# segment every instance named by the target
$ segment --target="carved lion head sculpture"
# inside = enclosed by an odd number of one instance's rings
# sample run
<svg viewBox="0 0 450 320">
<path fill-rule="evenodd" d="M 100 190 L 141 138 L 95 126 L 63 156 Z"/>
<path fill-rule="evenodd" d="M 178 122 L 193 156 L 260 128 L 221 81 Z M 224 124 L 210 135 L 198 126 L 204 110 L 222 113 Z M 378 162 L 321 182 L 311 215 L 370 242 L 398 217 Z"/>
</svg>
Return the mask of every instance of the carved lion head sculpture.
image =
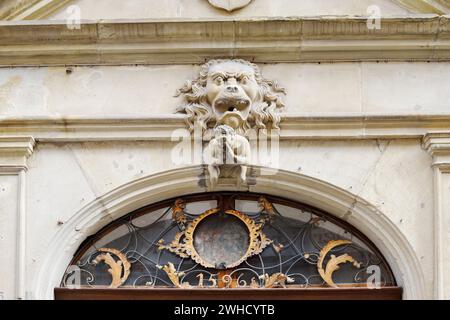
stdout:
<svg viewBox="0 0 450 320">
<path fill-rule="evenodd" d="M 212 60 L 201 66 L 199 77 L 195 80 L 189 81 L 177 92 L 177 96 L 184 95 L 184 104 L 176 110 L 187 114 L 186 122 L 192 132 L 197 124 L 206 131 L 217 125 L 227 125 L 235 129 L 238 134 L 245 135 L 250 128 L 262 129 L 267 128 L 279 129 L 280 117 L 277 110 L 284 106 L 279 93 L 285 93 L 284 88 L 279 87 L 276 82 L 264 79 L 258 65 L 240 59 L 232 60 Z"/>
</svg>

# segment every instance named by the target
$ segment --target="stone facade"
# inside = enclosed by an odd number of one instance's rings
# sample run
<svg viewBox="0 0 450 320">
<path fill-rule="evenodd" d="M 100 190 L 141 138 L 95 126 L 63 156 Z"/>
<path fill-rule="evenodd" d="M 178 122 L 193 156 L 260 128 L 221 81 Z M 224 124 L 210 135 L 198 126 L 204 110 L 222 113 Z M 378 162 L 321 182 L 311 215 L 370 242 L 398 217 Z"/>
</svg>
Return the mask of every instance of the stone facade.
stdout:
<svg viewBox="0 0 450 320">
<path fill-rule="evenodd" d="M 260 192 L 287 197 L 316 206 L 351 223 L 376 244 L 390 264 L 406 299 L 450 299 L 450 251 L 446 245 L 450 240 L 450 23 L 449 8 L 445 1 L 341 1 L 253 0 L 241 9 L 230 12 L 213 6 L 205 0 L 135 1 L 78 1 L 65 1 L 5 1 L 0 15 L 5 21 L 0 22 L 0 248 L 0 291 L 5 299 L 53 299 L 53 291 L 81 242 L 110 222 L 142 206 L 179 195 L 216 190 L 236 190 Z M 279 162 L 275 169 L 263 163 L 249 164 L 256 173 L 242 185 L 226 179 L 213 186 L 205 182 L 205 167 L 198 163 L 177 163 L 172 156 L 187 128 L 185 114 L 176 112 L 186 97 L 175 93 L 187 81 L 197 79 L 203 63 L 213 59 L 242 59 L 255 63 L 266 79 L 279 82 L 286 90 L 283 109 L 279 111 Z M 369 29 L 368 22 L 371 4 L 381 11 L 381 29 Z M 80 10 L 80 28 L 69 28 L 66 21 L 73 18 L 70 7 Z"/>
</svg>

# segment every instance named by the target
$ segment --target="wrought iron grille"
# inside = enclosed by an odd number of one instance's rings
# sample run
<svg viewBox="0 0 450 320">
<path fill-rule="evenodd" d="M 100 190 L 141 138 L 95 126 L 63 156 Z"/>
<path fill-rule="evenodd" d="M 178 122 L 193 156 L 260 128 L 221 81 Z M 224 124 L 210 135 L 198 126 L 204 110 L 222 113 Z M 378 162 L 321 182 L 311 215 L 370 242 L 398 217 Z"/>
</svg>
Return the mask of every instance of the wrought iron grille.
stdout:
<svg viewBox="0 0 450 320">
<path fill-rule="evenodd" d="M 83 244 L 63 277 L 62 287 L 128 287 L 227 288 L 249 287 L 253 288 L 296 287 L 306 288 L 310 287 L 395 286 L 395 279 L 386 261 L 369 240 L 348 224 L 310 206 L 277 197 L 245 193 L 210 193 L 199 195 L 193 195 L 167 201 L 143 208 L 111 224 Z"/>
</svg>

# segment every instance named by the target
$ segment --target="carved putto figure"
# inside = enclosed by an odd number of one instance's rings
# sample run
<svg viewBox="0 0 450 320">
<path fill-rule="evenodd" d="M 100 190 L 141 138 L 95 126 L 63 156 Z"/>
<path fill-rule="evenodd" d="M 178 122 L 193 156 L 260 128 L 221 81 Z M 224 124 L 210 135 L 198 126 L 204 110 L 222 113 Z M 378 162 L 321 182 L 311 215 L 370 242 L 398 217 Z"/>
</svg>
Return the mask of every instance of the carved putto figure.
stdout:
<svg viewBox="0 0 450 320">
<path fill-rule="evenodd" d="M 215 186 L 218 182 L 219 176 L 226 177 L 237 177 L 237 184 L 240 185 L 246 182 L 247 166 L 250 161 L 251 153 L 250 144 L 248 140 L 242 136 L 235 134 L 234 129 L 227 125 L 220 125 L 215 130 L 215 135 L 208 145 L 206 153 L 207 157 L 206 161 L 208 165 L 208 170 L 210 178 L 211 186 Z"/>
<path fill-rule="evenodd" d="M 274 81 L 265 79 L 257 65 L 241 59 L 231 60 L 212 60 L 201 66 L 198 78 L 187 82 L 178 92 L 176 96 L 183 95 L 185 103 L 176 110 L 187 115 L 186 122 L 190 131 L 201 130 L 205 141 L 211 139 L 207 148 L 206 160 L 212 188 L 216 185 L 220 177 L 237 177 L 238 185 L 246 182 L 247 167 L 251 157 L 251 149 L 247 138 L 250 134 L 250 129 L 279 129 L 281 118 L 278 112 L 284 105 L 280 96 L 286 91 Z"/>
</svg>

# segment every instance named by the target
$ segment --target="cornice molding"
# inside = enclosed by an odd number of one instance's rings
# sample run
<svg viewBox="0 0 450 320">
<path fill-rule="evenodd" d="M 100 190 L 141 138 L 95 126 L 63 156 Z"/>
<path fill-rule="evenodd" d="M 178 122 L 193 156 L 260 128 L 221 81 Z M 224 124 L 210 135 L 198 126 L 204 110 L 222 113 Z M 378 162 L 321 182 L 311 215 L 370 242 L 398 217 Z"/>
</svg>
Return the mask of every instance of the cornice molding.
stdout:
<svg viewBox="0 0 450 320">
<path fill-rule="evenodd" d="M 27 160 L 29 156 L 33 153 L 35 142 L 34 138 L 30 136 L 0 136 L 0 173 L 16 173 L 22 170 L 27 169 Z"/>
<path fill-rule="evenodd" d="M 184 115 L 162 115 L 157 117 L 139 118 L 43 118 L 6 118 L 0 119 L 0 139 L 14 135 L 31 136 L 37 141 L 55 143 L 101 141 L 172 141 L 172 137 L 179 137 L 180 134 L 174 135 L 175 130 L 186 129 L 185 119 Z M 422 139 L 428 132 L 450 132 L 450 114 L 434 115 L 330 115 L 319 116 L 284 114 L 282 118 L 280 136 L 280 140 L 336 140 L 359 139 Z"/>
<path fill-rule="evenodd" d="M 8 1 L 2 4 L 4 8 L 0 12 L 0 20 L 34 20 L 47 18 L 49 16 L 59 9 L 71 2 L 73 0 L 14 0 Z"/>
<path fill-rule="evenodd" d="M 3 0 L 1 1 L 0 10 L 0 20 L 12 20 L 14 17 L 19 15 L 26 10 L 40 2 L 42 0 Z"/>
<path fill-rule="evenodd" d="M 221 18 L 223 20 L 154 20 L 132 21 L 114 20 L 82 21 L 81 29 L 69 29 L 60 21 L 40 21 L 0 22 L 0 66 L 102 65 L 151 64 L 183 64 L 202 63 L 208 59 L 222 57 L 230 58 L 238 57 L 262 63 L 267 62 L 322 62 L 345 61 L 450 61 L 450 16 L 426 15 L 412 16 L 382 18 L 381 30 L 368 30 L 365 17 L 313 17 L 233 19 Z"/>
<path fill-rule="evenodd" d="M 411 10 L 414 12 L 424 13 L 443 14 L 450 14 L 450 2 L 447 0 L 396 0 L 396 2 L 407 9 Z"/>
</svg>

